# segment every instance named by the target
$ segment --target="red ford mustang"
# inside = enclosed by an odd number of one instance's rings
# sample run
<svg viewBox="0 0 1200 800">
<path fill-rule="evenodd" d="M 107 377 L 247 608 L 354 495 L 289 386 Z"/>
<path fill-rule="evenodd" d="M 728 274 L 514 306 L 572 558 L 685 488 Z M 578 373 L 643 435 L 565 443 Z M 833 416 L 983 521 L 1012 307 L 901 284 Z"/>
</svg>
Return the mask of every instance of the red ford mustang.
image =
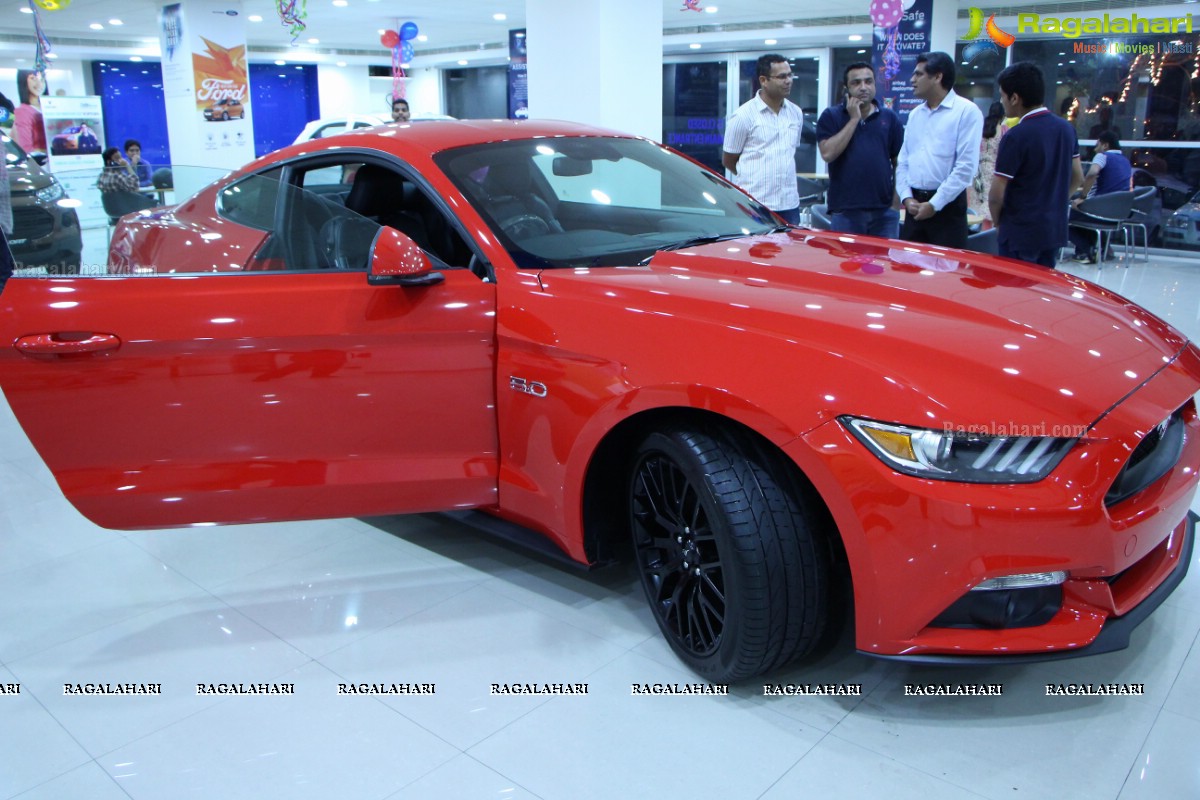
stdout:
<svg viewBox="0 0 1200 800">
<path fill-rule="evenodd" d="M 1073 277 L 978 254 L 783 227 L 767 210 L 702 166 L 654 143 L 579 126 L 554 123 L 438 122 L 380 127 L 289 147 L 244 167 L 170 210 L 127 217 L 114 233 L 108 278 L 11 279 L 0 297 L 1 383 L 14 411 L 72 503 L 97 524 L 121 529 L 441 511 L 593 566 L 631 555 L 665 638 L 697 673 L 719 683 L 759 675 L 813 650 L 852 607 L 857 647 L 865 653 L 921 660 L 1015 660 L 1100 652 L 1127 646 L 1129 633 L 1184 577 L 1194 534 L 1190 513 L 1200 456 L 1195 394 L 1200 386 L 1200 352 L 1173 328 L 1118 296 Z"/>
</svg>

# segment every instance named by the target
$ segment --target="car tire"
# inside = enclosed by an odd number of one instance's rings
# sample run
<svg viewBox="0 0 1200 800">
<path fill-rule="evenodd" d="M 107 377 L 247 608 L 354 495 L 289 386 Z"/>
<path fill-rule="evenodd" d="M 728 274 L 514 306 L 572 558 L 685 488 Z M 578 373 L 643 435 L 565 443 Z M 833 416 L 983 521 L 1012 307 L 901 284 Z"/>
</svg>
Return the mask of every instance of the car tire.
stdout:
<svg viewBox="0 0 1200 800">
<path fill-rule="evenodd" d="M 638 573 L 657 623 L 675 653 L 699 675 L 714 683 L 728 683 L 765 673 L 811 652 L 825 640 L 832 586 L 831 550 L 813 506 L 820 503 L 779 456 L 746 436 L 729 431 L 707 431 L 683 427 L 653 432 L 642 441 L 633 459 L 628 488 L 628 509 Z"/>
<path fill-rule="evenodd" d="M 224 121 L 228 121 L 230 120 L 230 116 L 228 112 L 223 112 L 222 115 L 222 120 Z"/>
</svg>

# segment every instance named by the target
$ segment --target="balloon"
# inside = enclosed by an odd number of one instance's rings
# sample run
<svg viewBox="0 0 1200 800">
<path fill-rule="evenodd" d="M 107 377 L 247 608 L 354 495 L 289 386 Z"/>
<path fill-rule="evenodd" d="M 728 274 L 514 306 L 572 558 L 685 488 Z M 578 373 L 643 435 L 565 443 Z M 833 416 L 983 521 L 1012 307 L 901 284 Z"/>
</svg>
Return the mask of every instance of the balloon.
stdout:
<svg viewBox="0 0 1200 800">
<path fill-rule="evenodd" d="M 415 54 L 412 42 L 407 40 L 402 42 L 400 47 L 401 51 L 401 58 L 403 62 L 410 63 L 413 59 Z"/>
<path fill-rule="evenodd" d="M 418 36 L 419 32 L 418 26 L 414 22 L 408 21 L 403 24 L 400 28 L 399 35 L 401 40 L 404 41 L 414 39 Z"/>
<path fill-rule="evenodd" d="M 869 13 L 873 23 L 876 27 L 889 28 L 896 26 L 903 15 L 903 9 L 902 0 L 872 0 Z"/>
<path fill-rule="evenodd" d="M 395 47 L 399 43 L 400 39 L 396 31 L 392 30 L 386 30 L 381 36 L 380 41 L 383 46 L 390 49 Z"/>
</svg>

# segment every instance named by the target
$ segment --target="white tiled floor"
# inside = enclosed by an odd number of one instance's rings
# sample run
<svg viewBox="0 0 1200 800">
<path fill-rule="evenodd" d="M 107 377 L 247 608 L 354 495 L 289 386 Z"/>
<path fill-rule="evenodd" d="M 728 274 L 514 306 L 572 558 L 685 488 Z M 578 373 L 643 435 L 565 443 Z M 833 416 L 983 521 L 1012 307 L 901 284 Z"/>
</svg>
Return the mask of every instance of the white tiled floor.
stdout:
<svg viewBox="0 0 1200 800">
<path fill-rule="evenodd" d="M 783 798 L 804 797 L 991 798 L 1200 798 L 1200 554 L 1186 582 L 1135 635 L 1131 649 L 1090 659 L 964 671 L 873 661 L 843 649 L 774 677 L 775 682 L 860 682 L 862 698 L 767 698 L 757 684 L 735 687 L 727 698 L 630 697 L 629 683 L 692 681 L 659 637 L 632 573 L 626 567 L 587 576 L 541 561 L 436 516 L 249 526 L 210 530 L 121 533 L 96 529 L 68 505 L 8 411 L 0 404 L 0 684 L 20 683 L 21 694 L 0 694 L 0 798 L 338 798 L 542 798 L 546 800 L 655 797 Z M 1195 338 L 1200 336 L 1200 262 L 1158 260 L 1126 269 L 1105 264 L 1099 281 L 1147 306 Z M 1003 682 L 1002 698 L 905 698 L 903 683 Z M 1125 698 L 1047 698 L 1045 682 L 1145 683 L 1145 696 Z M 588 696 L 543 698 L 491 696 L 491 682 L 588 682 Z M 64 682 L 162 683 L 161 697 L 65 697 Z M 435 696 L 339 697 L 338 682 L 436 683 Z M 197 697 L 195 683 L 295 683 L 292 696 Z M 1071 270 L 1095 279 L 1096 266 Z"/>
</svg>

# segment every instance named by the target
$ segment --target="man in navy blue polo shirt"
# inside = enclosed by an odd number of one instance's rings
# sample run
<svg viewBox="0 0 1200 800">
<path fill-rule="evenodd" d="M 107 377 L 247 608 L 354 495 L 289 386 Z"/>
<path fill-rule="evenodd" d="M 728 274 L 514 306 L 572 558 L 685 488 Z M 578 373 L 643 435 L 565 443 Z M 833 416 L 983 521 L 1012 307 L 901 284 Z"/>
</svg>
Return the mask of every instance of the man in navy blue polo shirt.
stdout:
<svg viewBox="0 0 1200 800">
<path fill-rule="evenodd" d="M 1008 115 L 1020 117 L 1020 123 L 1001 140 L 988 202 L 997 229 L 999 255 L 1039 264 L 1051 268 L 1055 267 L 1058 249 L 1067 241 L 1068 198 L 1083 180 L 1076 135 L 1071 125 L 1053 114 L 1044 106 L 1045 86 L 1042 71 L 1033 62 L 1018 62 L 1004 69 L 997 78 L 1001 101 Z"/>
<path fill-rule="evenodd" d="M 825 109 L 817 123 L 817 138 L 821 157 L 829 164 L 830 182 L 827 198 L 833 230 L 897 239 L 899 229 L 899 214 L 893 207 L 895 162 L 903 143 L 904 130 L 900 119 L 892 110 L 880 107 L 875 99 L 876 89 L 873 67 L 863 61 L 847 66 L 843 80 L 845 102 Z"/>
</svg>

